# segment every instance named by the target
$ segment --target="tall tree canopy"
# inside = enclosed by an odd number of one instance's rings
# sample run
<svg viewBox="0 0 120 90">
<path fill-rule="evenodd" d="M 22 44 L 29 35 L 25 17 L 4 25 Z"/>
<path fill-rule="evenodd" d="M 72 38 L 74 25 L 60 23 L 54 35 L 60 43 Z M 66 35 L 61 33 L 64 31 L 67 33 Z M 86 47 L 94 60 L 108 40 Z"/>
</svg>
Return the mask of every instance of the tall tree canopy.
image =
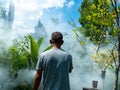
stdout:
<svg viewBox="0 0 120 90">
<path fill-rule="evenodd" d="M 115 24 L 114 25 L 114 20 L 112 20 L 116 17 L 115 16 L 112 12 L 113 12 L 112 9 L 111 7 L 110 9 L 110 5 L 107 0 L 84 0 L 79 11 L 81 15 L 79 19 L 79 21 L 83 28 L 84 28 L 86 29 L 82 29 L 82 33 L 92 41 L 93 43 L 98 45 L 107 43 L 108 41 L 108 37 L 109 35 L 114 36 L 118 35 L 117 34 L 117 29 L 114 28 Z"/>
</svg>

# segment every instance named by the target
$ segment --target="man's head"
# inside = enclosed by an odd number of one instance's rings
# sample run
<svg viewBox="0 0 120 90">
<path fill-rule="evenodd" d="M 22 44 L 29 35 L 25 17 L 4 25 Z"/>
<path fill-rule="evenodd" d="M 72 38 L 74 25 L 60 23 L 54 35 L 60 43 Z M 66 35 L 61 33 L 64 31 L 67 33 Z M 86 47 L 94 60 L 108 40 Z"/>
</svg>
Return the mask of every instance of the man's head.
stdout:
<svg viewBox="0 0 120 90">
<path fill-rule="evenodd" d="M 57 32 L 53 32 L 51 35 L 51 38 L 50 43 L 53 44 L 53 43 L 56 44 L 61 44 L 62 46 L 63 42 L 63 36 L 61 32 L 55 31 Z"/>
</svg>

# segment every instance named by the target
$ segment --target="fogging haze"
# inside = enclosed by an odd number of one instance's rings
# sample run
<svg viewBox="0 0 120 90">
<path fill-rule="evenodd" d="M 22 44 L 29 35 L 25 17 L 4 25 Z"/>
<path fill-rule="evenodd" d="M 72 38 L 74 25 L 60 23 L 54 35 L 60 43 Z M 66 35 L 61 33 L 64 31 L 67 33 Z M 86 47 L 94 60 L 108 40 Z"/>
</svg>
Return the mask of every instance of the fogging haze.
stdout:
<svg viewBox="0 0 120 90">
<path fill-rule="evenodd" d="M 13 27 L 8 27 L 8 31 L 2 28 L 0 30 L 0 37 L 1 35 L 0 42 L 4 44 L 0 46 L 0 48 L 4 47 L 8 48 L 7 47 L 11 45 L 13 39 L 18 38 L 20 38 L 27 34 L 37 34 L 35 31 L 35 27 L 39 24 L 42 26 L 38 28 L 40 30 L 39 34 L 44 36 L 46 38 L 42 46 L 43 48 L 48 46 L 49 44 L 49 40 L 50 36 L 53 31 L 60 31 L 63 33 L 64 37 L 64 44 L 62 48 L 71 53 L 73 57 L 73 62 L 74 68 L 71 74 L 70 75 L 70 80 L 71 90 L 82 90 L 83 87 L 92 87 L 92 80 L 96 80 L 99 81 L 98 84 L 98 88 L 101 89 L 103 88 L 103 84 L 102 79 L 100 75 L 101 72 L 99 68 L 95 67 L 93 67 L 93 61 L 91 58 L 91 54 L 94 53 L 94 45 L 92 44 L 91 43 L 84 48 L 79 44 L 75 38 L 74 33 L 72 30 L 72 25 L 71 27 L 68 23 L 69 20 L 73 20 L 74 22 L 78 24 L 78 22 L 79 14 L 78 9 L 81 4 L 82 0 L 43 0 L 0 0 L 2 6 L 6 8 L 8 13 L 9 6 L 11 3 L 14 4 L 14 19 L 11 25 Z M 18 77 L 15 81 L 12 81 L 8 74 L 7 69 L 3 67 L 5 65 L 1 65 L 0 68 L 0 77 L 2 77 L 2 79 L 0 79 L 0 90 L 12 90 L 12 87 L 23 81 L 27 81 L 31 82 L 33 79 L 35 70 L 31 70 L 31 71 L 28 70 L 20 71 Z M 106 75 L 105 84 L 105 90 L 112 90 L 113 86 L 113 84 L 114 74 L 110 72 L 112 71 L 107 71 Z M 0 23 L 0 27 L 1 25 L 3 27 L 5 23 Z M 95 71 L 97 69 L 100 73 L 96 71 Z"/>
</svg>

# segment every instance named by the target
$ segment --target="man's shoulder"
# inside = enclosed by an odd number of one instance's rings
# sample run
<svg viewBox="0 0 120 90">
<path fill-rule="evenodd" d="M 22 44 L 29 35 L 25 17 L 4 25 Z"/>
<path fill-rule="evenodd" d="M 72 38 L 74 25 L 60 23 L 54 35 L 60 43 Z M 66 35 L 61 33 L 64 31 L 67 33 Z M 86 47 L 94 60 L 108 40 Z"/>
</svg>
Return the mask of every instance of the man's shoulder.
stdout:
<svg viewBox="0 0 120 90">
<path fill-rule="evenodd" d="M 71 56 L 70 52 L 64 50 L 64 53 L 67 57 L 72 58 L 72 54 Z"/>
<path fill-rule="evenodd" d="M 52 49 L 50 49 L 41 53 L 39 54 L 42 56 L 43 56 L 52 52 Z"/>
<path fill-rule="evenodd" d="M 71 54 L 69 52 L 62 49 L 62 50 L 64 53 L 65 54 L 69 56 L 70 55 L 71 57 Z"/>
</svg>

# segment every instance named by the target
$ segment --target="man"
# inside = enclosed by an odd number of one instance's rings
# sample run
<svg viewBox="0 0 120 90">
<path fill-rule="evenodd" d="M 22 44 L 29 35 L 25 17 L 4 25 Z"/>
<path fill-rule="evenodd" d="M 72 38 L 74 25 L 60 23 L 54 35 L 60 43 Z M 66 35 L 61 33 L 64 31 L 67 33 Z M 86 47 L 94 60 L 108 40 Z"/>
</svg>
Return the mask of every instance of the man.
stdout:
<svg viewBox="0 0 120 90">
<path fill-rule="evenodd" d="M 37 70 L 35 76 L 34 86 L 34 90 L 38 90 L 39 85 L 41 81 L 42 74 L 43 72 L 43 90 L 70 90 L 69 79 L 69 72 L 71 72 L 73 68 L 72 61 L 72 56 L 68 53 L 61 49 L 61 45 L 62 45 L 64 41 L 63 40 L 63 35 L 59 32 L 53 32 L 51 36 L 51 38 L 50 42 L 52 46 L 52 49 L 49 50 L 40 54 L 40 56 L 38 60 L 36 68 Z"/>
</svg>

